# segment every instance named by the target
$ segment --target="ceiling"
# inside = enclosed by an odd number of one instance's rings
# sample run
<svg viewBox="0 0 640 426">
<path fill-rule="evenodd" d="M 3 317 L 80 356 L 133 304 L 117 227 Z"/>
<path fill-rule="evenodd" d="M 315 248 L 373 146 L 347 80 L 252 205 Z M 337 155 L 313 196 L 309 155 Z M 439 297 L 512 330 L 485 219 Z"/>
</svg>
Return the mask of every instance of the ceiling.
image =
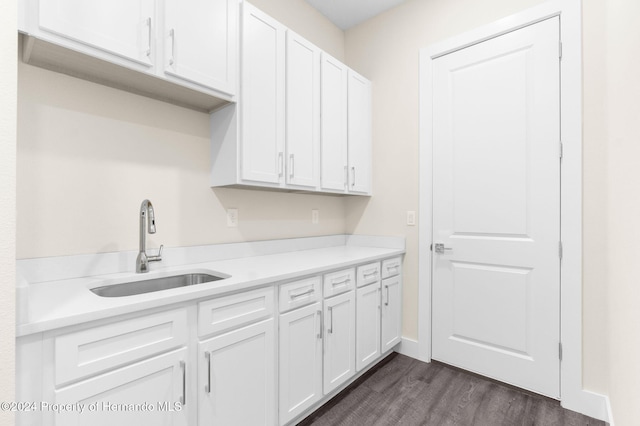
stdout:
<svg viewBox="0 0 640 426">
<path fill-rule="evenodd" d="M 379 14 L 406 1 L 407 0 L 305 0 L 319 11 L 337 26 L 343 30 L 346 30 Z"/>
</svg>

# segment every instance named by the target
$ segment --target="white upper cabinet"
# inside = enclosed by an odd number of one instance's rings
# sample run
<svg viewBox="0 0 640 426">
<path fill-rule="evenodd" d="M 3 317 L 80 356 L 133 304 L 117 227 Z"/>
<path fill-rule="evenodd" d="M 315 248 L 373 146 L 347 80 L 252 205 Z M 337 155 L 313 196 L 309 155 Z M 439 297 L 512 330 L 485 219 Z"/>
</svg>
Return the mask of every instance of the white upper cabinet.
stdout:
<svg viewBox="0 0 640 426">
<path fill-rule="evenodd" d="M 152 49 L 155 27 L 155 0 L 116 0 L 105 2 L 101 1 L 73 0 L 41 0 L 39 4 L 39 25 L 41 29 L 87 45 L 108 52 L 150 67 L 153 65 Z"/>
<path fill-rule="evenodd" d="M 319 182 L 320 94 L 320 49 L 288 29 L 286 48 L 286 139 L 287 171 L 286 182 L 290 185 L 301 186 L 309 188 L 316 188 Z"/>
<path fill-rule="evenodd" d="M 242 181 L 254 181 L 259 183 L 278 184 L 283 183 L 284 167 L 284 151 L 285 129 L 284 125 L 285 103 L 285 38 L 286 28 L 272 18 L 245 2 L 243 6 L 241 61 L 241 97 L 239 105 L 240 111 L 240 139 L 241 177 Z"/>
<path fill-rule="evenodd" d="M 371 100 L 371 82 L 352 70 L 349 70 L 348 77 L 348 148 L 349 170 L 349 193 L 371 194 L 371 159 L 372 133 L 371 111 L 372 107 Z"/>
<path fill-rule="evenodd" d="M 25 36 L 22 59 L 27 63 L 183 106 L 208 112 L 235 100 L 237 67 L 238 2 L 234 0 L 114 0 L 108 1 L 86 0 L 20 0 L 19 5 L 19 29 Z"/>
<path fill-rule="evenodd" d="M 347 169 L 348 165 L 347 148 L 347 98 L 348 68 L 344 64 L 327 54 L 323 52 L 321 66 L 321 97 L 322 109 L 321 132 L 321 188 L 328 191 L 345 192 L 347 188 Z"/>
<path fill-rule="evenodd" d="M 240 37 L 240 79 L 238 104 L 225 107 L 214 112 L 211 117 L 212 146 L 211 153 L 212 167 L 211 186 L 247 186 L 343 194 L 371 195 L 371 86 L 370 82 L 309 42 L 248 3 L 243 1 Z"/>
<path fill-rule="evenodd" d="M 209 88 L 219 90 L 229 94 L 235 94 L 236 76 L 236 50 L 228 47 L 237 45 L 237 0 L 165 0 L 164 19 L 164 71 L 168 74 Z"/>
</svg>

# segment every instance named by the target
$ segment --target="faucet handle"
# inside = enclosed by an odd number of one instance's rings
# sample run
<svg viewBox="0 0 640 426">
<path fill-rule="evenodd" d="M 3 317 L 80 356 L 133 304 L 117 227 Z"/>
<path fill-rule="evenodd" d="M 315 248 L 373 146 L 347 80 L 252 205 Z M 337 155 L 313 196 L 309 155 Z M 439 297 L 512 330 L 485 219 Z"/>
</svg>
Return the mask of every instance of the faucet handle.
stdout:
<svg viewBox="0 0 640 426">
<path fill-rule="evenodd" d="M 149 262 L 160 261 L 162 260 L 163 245 L 161 245 L 159 249 L 158 254 L 154 256 L 148 256 L 147 259 Z"/>
</svg>

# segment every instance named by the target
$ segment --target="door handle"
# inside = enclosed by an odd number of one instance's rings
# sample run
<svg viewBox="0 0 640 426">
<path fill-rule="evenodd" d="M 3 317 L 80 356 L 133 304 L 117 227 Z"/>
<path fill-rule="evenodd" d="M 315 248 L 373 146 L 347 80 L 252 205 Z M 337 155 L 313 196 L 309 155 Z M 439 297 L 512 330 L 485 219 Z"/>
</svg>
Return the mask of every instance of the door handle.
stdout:
<svg viewBox="0 0 640 426">
<path fill-rule="evenodd" d="M 171 39 L 171 55 L 169 61 L 169 65 L 174 65 L 175 61 L 175 29 L 171 28 L 169 32 L 169 36 Z"/>
<path fill-rule="evenodd" d="M 454 249 L 447 247 L 445 247 L 444 243 L 435 243 L 434 246 L 434 250 L 436 254 L 445 254 L 445 251 L 450 251 Z"/>
<path fill-rule="evenodd" d="M 324 330 L 323 329 L 323 318 L 322 311 L 318 309 L 317 314 L 319 318 L 319 332 L 317 336 L 318 339 L 322 339 Z"/>
<path fill-rule="evenodd" d="M 329 335 L 333 333 L 333 309 L 332 307 L 328 307 L 328 310 L 330 318 L 330 325 L 327 331 L 328 331 Z"/>
</svg>

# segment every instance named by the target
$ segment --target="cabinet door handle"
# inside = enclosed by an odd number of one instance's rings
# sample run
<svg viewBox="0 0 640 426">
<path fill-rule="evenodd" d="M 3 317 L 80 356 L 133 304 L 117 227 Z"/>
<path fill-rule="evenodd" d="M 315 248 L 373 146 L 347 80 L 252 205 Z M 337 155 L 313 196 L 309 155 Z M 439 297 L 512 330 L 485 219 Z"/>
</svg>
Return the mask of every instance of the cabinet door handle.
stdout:
<svg viewBox="0 0 640 426">
<path fill-rule="evenodd" d="M 294 176 L 294 154 L 290 154 L 290 178 L 293 178 Z"/>
<path fill-rule="evenodd" d="M 279 177 L 283 175 L 283 153 L 281 152 L 279 152 L 278 157 L 278 175 Z"/>
<path fill-rule="evenodd" d="M 385 306 L 388 306 L 389 304 L 389 286 L 387 285 L 385 285 L 386 293 L 386 299 Z"/>
<path fill-rule="evenodd" d="M 333 314 L 332 307 L 328 307 L 328 310 L 330 318 L 330 325 L 327 331 L 330 334 L 334 333 L 333 332 Z"/>
<path fill-rule="evenodd" d="M 317 314 L 319 317 L 319 332 L 317 336 L 317 338 L 322 339 L 323 337 L 323 320 L 322 311 L 318 309 Z"/>
<path fill-rule="evenodd" d="M 174 65 L 175 59 L 175 29 L 171 28 L 169 32 L 169 36 L 171 37 L 171 55 L 169 61 L 169 65 Z"/>
<path fill-rule="evenodd" d="M 183 376 L 182 377 L 182 395 L 180 399 L 180 402 L 182 406 L 186 406 L 186 365 L 185 361 L 180 361 L 180 365 L 182 369 Z"/>
<path fill-rule="evenodd" d="M 348 186 L 348 166 L 345 165 L 344 168 L 344 187 L 347 188 Z"/>
<path fill-rule="evenodd" d="M 352 167 L 352 182 L 351 186 L 354 187 L 355 187 L 356 181 L 356 172 L 355 167 Z"/>
<path fill-rule="evenodd" d="M 148 48 L 146 52 L 146 56 L 149 57 L 151 56 L 151 52 L 152 34 L 152 18 L 148 17 L 146 21 L 146 24 L 148 28 Z"/>
<path fill-rule="evenodd" d="M 207 383 L 205 386 L 205 392 L 210 394 L 211 390 L 211 353 L 209 352 L 205 352 L 205 356 L 208 368 L 207 369 Z"/>
</svg>

